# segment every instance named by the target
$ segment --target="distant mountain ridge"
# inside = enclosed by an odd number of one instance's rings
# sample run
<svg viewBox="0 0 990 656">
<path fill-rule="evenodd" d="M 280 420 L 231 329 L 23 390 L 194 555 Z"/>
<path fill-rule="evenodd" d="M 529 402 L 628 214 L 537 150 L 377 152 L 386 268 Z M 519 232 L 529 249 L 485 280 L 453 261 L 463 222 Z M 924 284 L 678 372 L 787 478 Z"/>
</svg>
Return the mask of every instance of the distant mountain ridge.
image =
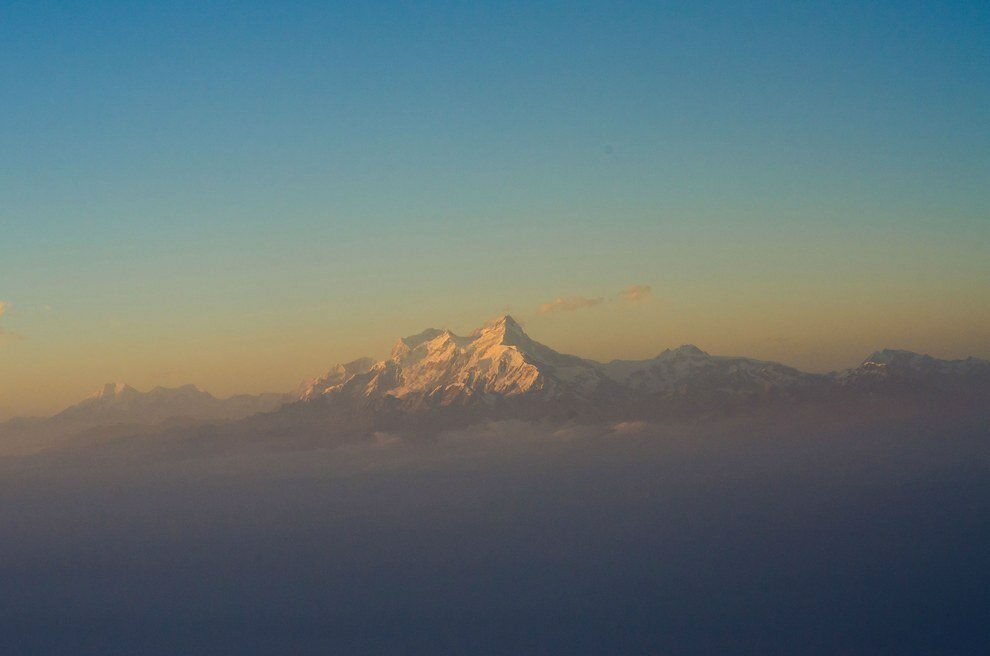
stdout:
<svg viewBox="0 0 990 656">
<path fill-rule="evenodd" d="M 260 413 L 273 411 L 296 398 L 292 395 L 284 394 L 237 395 L 221 399 L 192 385 L 186 385 L 175 388 L 157 387 L 143 393 L 125 383 L 107 383 L 86 399 L 48 418 L 16 418 L 0 424 L 0 454 L 10 451 L 35 450 L 60 446 L 77 434 L 113 427 L 119 429 L 149 428 L 165 424 L 188 424 L 209 421 L 221 422 L 239 419 Z"/>
<path fill-rule="evenodd" d="M 156 387 L 147 392 L 143 393 L 124 383 L 108 383 L 87 399 L 56 414 L 52 419 L 82 421 L 100 424 L 113 423 L 128 423 L 149 424 L 176 418 L 225 420 L 238 418 L 261 412 L 274 410 L 291 397 L 285 394 L 237 395 L 228 398 L 220 399 L 190 384 L 174 388 Z"/>
<path fill-rule="evenodd" d="M 623 412 L 642 417 L 661 417 L 666 413 L 715 413 L 769 403 L 835 402 L 886 393 L 940 394 L 951 391 L 986 395 L 990 387 L 990 362 L 974 358 L 954 362 L 891 349 L 876 352 L 856 368 L 827 374 L 807 373 L 779 363 L 741 357 L 713 356 L 692 345 L 667 350 L 653 359 L 602 363 L 556 351 L 531 339 L 512 317 L 505 314 L 464 337 L 443 329 L 431 329 L 397 341 L 389 358 L 375 363 L 368 358 L 335 367 L 321 383 L 308 388 L 300 398 L 305 404 L 321 403 L 335 414 L 352 419 L 363 415 L 364 424 L 375 425 L 375 415 L 427 416 L 442 419 L 440 415 L 488 417 L 553 415 L 616 416 Z"/>
<path fill-rule="evenodd" d="M 833 378 L 843 385 L 920 384 L 938 388 L 965 386 L 979 387 L 990 383 L 990 361 L 972 357 L 962 360 L 944 360 L 903 350 L 885 349 L 871 355 L 858 367 L 833 374 Z"/>
</svg>

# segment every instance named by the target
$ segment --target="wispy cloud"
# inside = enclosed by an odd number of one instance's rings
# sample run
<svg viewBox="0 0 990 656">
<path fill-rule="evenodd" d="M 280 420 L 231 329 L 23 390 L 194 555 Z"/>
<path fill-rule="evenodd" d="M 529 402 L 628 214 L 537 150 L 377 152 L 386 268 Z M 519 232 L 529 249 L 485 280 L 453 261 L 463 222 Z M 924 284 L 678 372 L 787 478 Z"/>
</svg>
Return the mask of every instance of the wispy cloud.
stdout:
<svg viewBox="0 0 990 656">
<path fill-rule="evenodd" d="M 618 298 L 623 301 L 633 303 L 642 301 L 648 299 L 652 294 L 652 289 L 649 285 L 641 284 L 634 284 L 619 293 Z"/>
<path fill-rule="evenodd" d="M 638 303 L 649 299 L 652 294 L 652 289 L 649 285 L 641 284 L 634 284 L 619 292 L 612 298 L 598 297 L 592 298 L 581 296 L 559 297 L 553 301 L 541 304 L 536 311 L 536 315 L 544 315 L 562 312 L 566 312 L 598 306 L 608 302 L 619 301 L 625 303 Z"/>
<path fill-rule="evenodd" d="M 580 309 L 593 307 L 604 303 L 605 299 L 600 297 L 596 298 L 588 298 L 580 296 L 574 296 L 566 298 L 558 298 L 551 302 L 545 303 L 541 305 L 537 308 L 537 314 L 542 315 L 560 312 L 572 311 Z"/>
</svg>

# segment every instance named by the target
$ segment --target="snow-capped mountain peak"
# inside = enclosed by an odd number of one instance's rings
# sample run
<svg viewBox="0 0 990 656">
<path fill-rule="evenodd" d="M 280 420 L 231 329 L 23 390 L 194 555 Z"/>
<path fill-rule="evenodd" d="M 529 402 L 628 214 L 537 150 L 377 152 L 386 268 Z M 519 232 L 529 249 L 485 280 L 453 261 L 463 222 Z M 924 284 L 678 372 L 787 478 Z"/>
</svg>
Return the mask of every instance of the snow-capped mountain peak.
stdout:
<svg viewBox="0 0 990 656">
<path fill-rule="evenodd" d="M 674 349 L 669 349 L 664 352 L 661 357 L 675 358 L 686 357 L 700 357 L 704 358 L 711 357 L 710 355 L 698 347 L 692 344 L 687 344 Z"/>
<path fill-rule="evenodd" d="M 835 374 L 835 379 L 844 384 L 857 384 L 884 381 L 892 381 L 917 383 L 921 382 L 937 386 L 944 384 L 947 379 L 980 378 L 990 378 L 990 362 L 972 357 L 962 360 L 943 360 L 931 356 L 900 349 L 891 349 L 887 348 L 873 353 L 857 367 Z"/>
<path fill-rule="evenodd" d="M 871 363 L 877 365 L 906 367 L 915 368 L 929 366 L 937 362 L 935 358 L 927 355 L 915 353 L 907 350 L 886 348 L 871 354 L 864 362 L 864 364 Z"/>
<path fill-rule="evenodd" d="M 408 353 L 419 346 L 434 339 L 447 331 L 434 328 L 428 328 L 420 333 L 412 336 L 399 339 L 393 347 L 390 356 L 393 359 L 397 359 Z"/>
<path fill-rule="evenodd" d="M 347 363 L 337 364 L 331 367 L 323 376 L 304 382 L 299 395 L 300 399 L 305 400 L 315 398 L 345 383 L 356 375 L 362 374 L 370 370 L 376 363 L 372 358 L 362 357 Z"/>
<path fill-rule="evenodd" d="M 519 323 L 510 315 L 506 314 L 498 317 L 488 322 L 483 326 L 472 333 L 470 337 L 474 338 L 483 337 L 500 340 L 505 344 L 511 344 L 515 342 L 522 342 L 526 343 L 531 341 Z"/>
<path fill-rule="evenodd" d="M 317 386 L 303 397 L 304 401 L 319 396 L 358 399 L 393 397 L 410 404 L 438 402 L 445 405 L 542 392 L 557 393 L 564 387 L 573 387 L 574 372 L 566 369 L 578 367 L 597 376 L 593 363 L 571 356 L 563 355 L 531 339 L 511 316 L 504 314 L 465 336 L 458 335 L 447 329 L 432 328 L 397 341 L 388 359 L 371 365 L 336 385 Z"/>
<path fill-rule="evenodd" d="M 91 395 L 86 401 L 93 401 L 103 403 L 109 403 L 127 400 L 135 398 L 141 394 L 136 389 L 125 383 L 119 382 L 114 383 L 107 383 Z"/>
<path fill-rule="evenodd" d="M 392 361 L 400 368 L 399 384 L 388 392 L 397 397 L 432 395 L 442 391 L 449 397 L 490 393 L 510 395 L 524 393 L 542 385 L 541 373 L 534 358 L 529 353 L 535 345 L 510 316 L 503 316 L 466 336 L 459 336 L 448 330 L 431 330 L 400 342 L 408 349 L 393 351 Z"/>
</svg>

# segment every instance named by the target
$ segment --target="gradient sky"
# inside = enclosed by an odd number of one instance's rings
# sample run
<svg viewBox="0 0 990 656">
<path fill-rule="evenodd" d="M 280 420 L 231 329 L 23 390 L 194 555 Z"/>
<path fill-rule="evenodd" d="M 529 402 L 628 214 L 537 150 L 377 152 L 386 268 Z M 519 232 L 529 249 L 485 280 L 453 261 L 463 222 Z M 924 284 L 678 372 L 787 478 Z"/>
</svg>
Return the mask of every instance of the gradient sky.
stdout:
<svg viewBox="0 0 990 656">
<path fill-rule="evenodd" d="M 217 394 L 289 389 L 338 360 L 384 355 L 395 338 L 437 324 L 463 333 L 507 309 L 524 322 L 532 336 L 556 348 L 599 359 L 645 357 L 689 341 L 711 352 L 769 358 L 816 371 L 852 366 L 878 347 L 903 347 L 943 357 L 990 356 L 990 6 L 986 2 L 760 3 L 546 3 L 122 2 L 0 2 L 0 302 L 0 416 L 54 412 L 112 379 L 142 387 L 193 382 Z M 615 298 L 630 285 L 649 285 L 653 294 L 634 302 Z M 559 298 L 562 311 L 538 314 L 537 307 Z"/>
</svg>

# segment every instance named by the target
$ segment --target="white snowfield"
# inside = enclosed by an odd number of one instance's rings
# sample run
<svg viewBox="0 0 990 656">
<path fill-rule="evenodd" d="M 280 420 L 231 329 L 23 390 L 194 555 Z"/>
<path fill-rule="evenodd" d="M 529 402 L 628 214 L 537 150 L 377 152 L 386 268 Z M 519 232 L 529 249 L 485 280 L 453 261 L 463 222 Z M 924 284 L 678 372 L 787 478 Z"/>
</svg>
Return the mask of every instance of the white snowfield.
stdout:
<svg viewBox="0 0 990 656">
<path fill-rule="evenodd" d="M 859 383 L 865 379 L 917 378 L 921 376 L 990 376 L 990 363 L 974 358 L 958 361 L 947 361 L 903 351 L 885 350 L 874 354 L 857 368 L 829 374 L 809 374 L 778 363 L 739 357 L 713 356 L 690 344 L 665 351 L 653 359 L 637 361 L 619 360 L 603 363 L 560 353 L 531 339 L 511 316 L 505 314 L 465 337 L 444 329 L 431 329 L 397 341 L 388 359 L 377 362 L 365 358 L 331 368 L 327 375 L 310 383 L 299 397 L 303 400 L 331 397 L 377 399 L 389 396 L 398 399 L 427 398 L 442 406 L 476 400 L 529 395 L 551 399 L 564 397 L 590 400 L 606 397 L 702 393 L 743 396 L 798 390 L 816 386 L 841 387 Z"/>
</svg>

